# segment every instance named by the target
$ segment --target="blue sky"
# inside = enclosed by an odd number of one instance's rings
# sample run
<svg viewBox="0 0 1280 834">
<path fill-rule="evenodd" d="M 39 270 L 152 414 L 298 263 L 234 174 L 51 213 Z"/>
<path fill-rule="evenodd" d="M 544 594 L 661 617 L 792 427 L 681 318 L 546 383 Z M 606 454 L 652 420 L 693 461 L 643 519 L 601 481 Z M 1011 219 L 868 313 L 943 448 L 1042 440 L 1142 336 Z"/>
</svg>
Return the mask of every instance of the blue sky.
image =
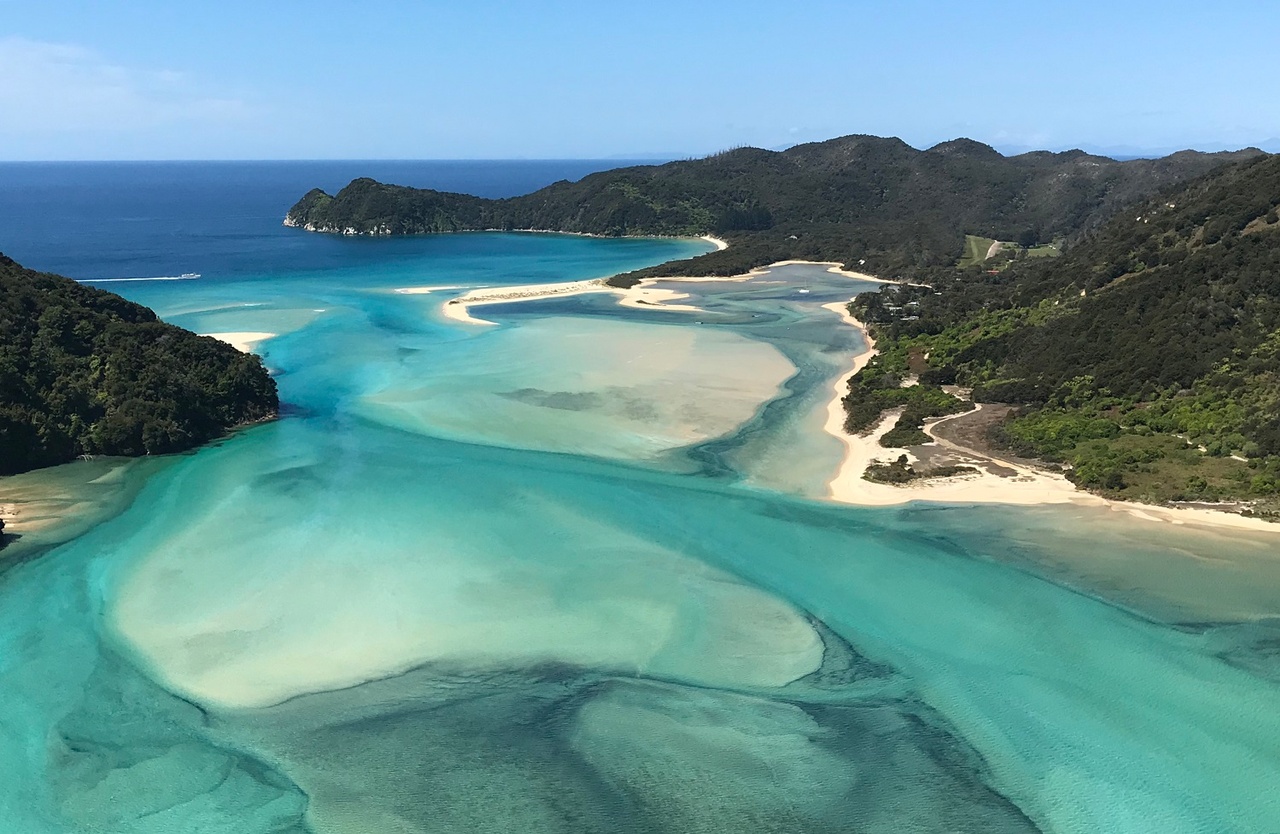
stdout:
<svg viewBox="0 0 1280 834">
<path fill-rule="evenodd" d="M 0 159 L 549 158 L 696 155 L 742 144 L 773 148 L 857 132 L 899 136 L 917 147 L 964 135 L 1004 148 L 1220 148 L 1265 143 L 1280 136 L 1275 44 L 1280 28 L 1280 4 L 1272 2 L 994 2 L 687 2 L 609 3 L 466 0 L 364 4 L 329 2 L 76 2 L 0 0 Z"/>
</svg>

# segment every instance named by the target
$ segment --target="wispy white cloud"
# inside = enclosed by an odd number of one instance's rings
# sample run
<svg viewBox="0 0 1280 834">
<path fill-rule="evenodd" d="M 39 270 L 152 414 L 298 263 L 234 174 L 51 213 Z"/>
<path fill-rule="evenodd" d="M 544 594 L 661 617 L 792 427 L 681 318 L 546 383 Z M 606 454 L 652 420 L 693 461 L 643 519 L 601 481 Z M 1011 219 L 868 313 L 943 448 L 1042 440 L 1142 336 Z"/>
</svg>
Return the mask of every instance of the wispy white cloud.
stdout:
<svg viewBox="0 0 1280 834">
<path fill-rule="evenodd" d="M 94 51 L 77 45 L 7 37 L 0 41 L 0 133 L 45 135 L 70 132 L 127 132 L 185 123 L 222 124 L 244 120 L 250 115 L 250 107 L 239 98 L 215 94 L 187 74 L 165 69 L 148 69 L 118 65 Z"/>
</svg>

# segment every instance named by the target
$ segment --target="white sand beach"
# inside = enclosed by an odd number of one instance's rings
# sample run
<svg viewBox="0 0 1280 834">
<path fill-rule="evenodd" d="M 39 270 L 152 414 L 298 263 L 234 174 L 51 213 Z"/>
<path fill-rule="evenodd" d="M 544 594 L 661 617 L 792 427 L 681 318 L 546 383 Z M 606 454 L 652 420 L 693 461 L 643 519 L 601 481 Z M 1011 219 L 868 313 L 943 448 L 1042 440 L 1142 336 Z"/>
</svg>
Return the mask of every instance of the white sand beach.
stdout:
<svg viewBox="0 0 1280 834">
<path fill-rule="evenodd" d="M 825 430 L 842 441 L 846 450 L 837 474 L 829 483 L 829 497 L 835 501 L 861 506 L 894 506 L 916 501 L 955 504 L 1004 504 L 1025 506 L 1052 504 L 1067 504 L 1105 508 L 1149 521 L 1273 532 L 1280 532 L 1280 525 L 1231 513 L 1204 509 L 1167 507 L 1112 500 L 1081 490 L 1060 474 L 1037 470 L 1014 462 L 965 449 L 936 436 L 934 427 L 961 414 L 928 422 L 923 429 L 938 445 L 1013 472 L 1009 475 L 999 475 L 983 469 L 970 474 L 911 482 L 905 485 L 882 484 L 866 480 L 863 476 L 870 464 L 891 462 L 905 453 L 913 463 L 917 462 L 907 449 L 881 447 L 879 439 L 891 429 L 901 412 L 889 411 L 873 429 L 862 436 L 844 433 L 845 411 L 841 402 L 851 378 L 875 356 L 875 344 L 864 324 L 849 314 L 844 304 L 834 303 L 823 306 L 862 332 L 868 348 L 854 358 L 852 369 L 835 382 Z"/>
<path fill-rule="evenodd" d="M 271 332 L 255 331 L 238 331 L 236 332 L 226 332 L 204 333 L 200 335 L 211 337 L 227 343 L 244 353 L 252 353 L 256 344 L 279 335 Z"/>
<path fill-rule="evenodd" d="M 443 315 L 452 320 L 468 324 L 487 325 L 496 325 L 496 323 L 470 315 L 468 308 L 474 306 L 570 296 L 584 293 L 610 291 L 614 289 L 605 285 L 601 278 L 581 281 L 528 285 L 477 288 L 470 291 L 442 305 Z"/>
<path fill-rule="evenodd" d="M 455 299 L 445 304 L 441 308 L 442 315 L 451 320 L 466 324 L 477 325 L 497 325 L 497 322 L 481 319 L 470 315 L 468 305 Z"/>
<path fill-rule="evenodd" d="M 690 304 L 673 303 L 690 297 L 688 293 L 683 293 L 675 290 L 639 285 L 628 290 L 620 291 L 622 296 L 619 302 L 620 306 L 636 308 L 652 308 L 656 307 L 669 311 L 701 312 L 701 308 Z"/>
</svg>

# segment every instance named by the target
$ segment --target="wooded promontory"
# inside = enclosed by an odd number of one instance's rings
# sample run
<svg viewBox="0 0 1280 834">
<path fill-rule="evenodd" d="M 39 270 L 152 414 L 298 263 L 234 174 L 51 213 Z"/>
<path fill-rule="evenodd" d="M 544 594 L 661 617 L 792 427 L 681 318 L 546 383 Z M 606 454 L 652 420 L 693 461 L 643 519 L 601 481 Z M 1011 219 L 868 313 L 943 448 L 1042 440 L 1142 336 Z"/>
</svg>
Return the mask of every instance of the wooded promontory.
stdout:
<svg viewBox="0 0 1280 834">
<path fill-rule="evenodd" d="M 60 276 L 32 271 L 0 254 L 0 475 L 71 461 L 86 453 L 132 456 L 183 451 L 225 434 L 229 429 L 275 416 L 279 406 L 276 384 L 257 356 L 241 353 L 230 345 L 160 321 L 152 310 L 113 294 Z"/>
</svg>

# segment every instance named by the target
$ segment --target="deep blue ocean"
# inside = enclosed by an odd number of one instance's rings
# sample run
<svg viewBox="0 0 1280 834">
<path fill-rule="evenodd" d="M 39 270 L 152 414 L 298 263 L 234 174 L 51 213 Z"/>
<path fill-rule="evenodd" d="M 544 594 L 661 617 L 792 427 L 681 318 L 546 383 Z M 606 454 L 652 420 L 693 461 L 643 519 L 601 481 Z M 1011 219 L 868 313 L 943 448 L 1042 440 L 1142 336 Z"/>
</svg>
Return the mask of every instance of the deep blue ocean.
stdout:
<svg viewBox="0 0 1280 834">
<path fill-rule="evenodd" d="M 194 273 L 225 276 L 255 272 L 284 259 L 302 268 L 326 266 L 345 258 L 360 258 L 360 250 L 330 240 L 314 241 L 299 237 L 280 225 L 286 211 L 309 189 L 319 187 L 332 194 L 356 177 L 367 176 L 389 183 L 498 198 L 528 193 L 560 180 L 576 180 L 593 172 L 635 164 L 653 164 L 642 160 L 545 160 L 537 161 L 385 161 L 0 163 L 0 251 L 28 266 L 81 279 L 167 276 Z"/>
<path fill-rule="evenodd" d="M 1273 534 L 1178 526 L 1096 506 L 840 505 L 827 497 L 844 445 L 823 429 L 838 380 L 865 344 L 838 314 L 841 301 L 879 287 L 811 264 L 780 267 L 743 282 L 667 282 L 685 308 L 621 304 L 607 291 L 473 308 L 489 325 L 446 317 L 447 302 L 472 289 L 593 279 L 710 250 L 704 239 L 602 239 L 552 234 L 486 233 L 370 239 L 323 236 L 281 226 L 285 210 L 312 186 L 334 191 L 356 176 L 500 197 L 613 165 L 605 162 L 0 163 L 0 250 L 31 268 L 65 274 L 148 305 L 170 322 L 253 348 L 277 379 L 283 416 L 182 456 L 84 461 L 0 480 L 0 504 L 20 534 L 0 563 L 0 834 L 313 834 L 957 832 L 1272 834 L 1280 830 L 1280 564 Z"/>
</svg>

